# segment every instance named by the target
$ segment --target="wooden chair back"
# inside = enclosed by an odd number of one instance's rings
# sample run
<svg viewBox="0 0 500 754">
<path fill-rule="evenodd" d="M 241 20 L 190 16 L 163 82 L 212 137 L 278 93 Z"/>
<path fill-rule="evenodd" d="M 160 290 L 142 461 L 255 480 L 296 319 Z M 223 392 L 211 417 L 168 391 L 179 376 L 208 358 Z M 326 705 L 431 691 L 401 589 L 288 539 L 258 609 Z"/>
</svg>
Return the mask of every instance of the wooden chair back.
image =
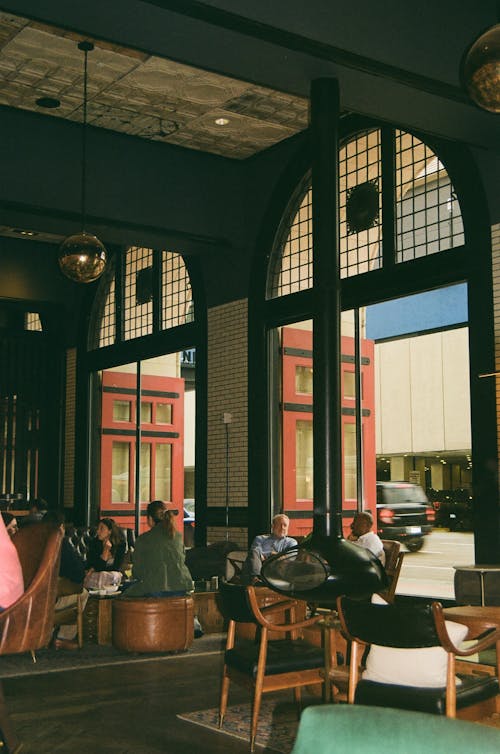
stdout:
<svg viewBox="0 0 500 754">
<path fill-rule="evenodd" d="M 404 554 L 401 550 L 401 546 L 398 541 L 388 540 L 382 540 L 385 556 L 385 569 L 388 579 L 388 587 L 381 594 L 387 602 L 393 602 L 395 597 L 396 589 L 404 558 Z"/>
</svg>

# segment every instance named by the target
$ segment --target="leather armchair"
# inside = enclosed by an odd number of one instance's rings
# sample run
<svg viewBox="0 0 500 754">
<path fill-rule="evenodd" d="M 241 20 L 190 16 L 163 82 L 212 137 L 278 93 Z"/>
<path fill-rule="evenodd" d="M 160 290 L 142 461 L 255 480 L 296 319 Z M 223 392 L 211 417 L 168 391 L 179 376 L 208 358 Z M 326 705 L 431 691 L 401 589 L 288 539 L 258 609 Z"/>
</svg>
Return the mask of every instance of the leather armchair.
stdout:
<svg viewBox="0 0 500 754">
<path fill-rule="evenodd" d="M 23 572 L 25 591 L 19 599 L 0 614 L 0 655 L 17 653 L 30 652 L 35 662 L 35 651 L 47 645 L 52 635 L 60 556 L 60 551 L 63 534 L 61 529 L 52 525 L 40 523 L 27 526 L 21 530 L 14 536 L 13 540 L 19 555 Z M 14 753 L 20 749 L 20 744 L 12 728 L 5 705 L 2 685 L 0 680 L 0 735 L 7 746 L 8 751 Z"/>
</svg>

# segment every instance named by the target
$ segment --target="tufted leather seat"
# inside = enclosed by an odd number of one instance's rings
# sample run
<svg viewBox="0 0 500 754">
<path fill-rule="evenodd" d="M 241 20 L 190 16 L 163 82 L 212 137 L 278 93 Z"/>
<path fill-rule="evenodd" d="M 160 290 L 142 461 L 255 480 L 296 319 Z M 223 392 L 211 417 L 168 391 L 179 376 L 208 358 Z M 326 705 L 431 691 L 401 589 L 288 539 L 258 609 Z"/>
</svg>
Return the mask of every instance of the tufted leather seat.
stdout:
<svg viewBox="0 0 500 754">
<path fill-rule="evenodd" d="M 90 542 L 96 535 L 96 527 L 75 527 L 72 525 L 67 525 L 66 528 L 65 536 L 72 546 L 84 560 L 86 560 Z M 126 542 L 126 553 L 131 553 L 135 545 L 135 532 L 131 529 L 121 529 Z"/>
<path fill-rule="evenodd" d="M 129 598 L 118 598 L 113 601 L 113 643 L 116 648 L 132 652 L 164 652 L 185 650 L 192 644 L 194 637 L 194 610 L 192 597 L 187 596 L 156 598 L 145 597 Z"/>
</svg>

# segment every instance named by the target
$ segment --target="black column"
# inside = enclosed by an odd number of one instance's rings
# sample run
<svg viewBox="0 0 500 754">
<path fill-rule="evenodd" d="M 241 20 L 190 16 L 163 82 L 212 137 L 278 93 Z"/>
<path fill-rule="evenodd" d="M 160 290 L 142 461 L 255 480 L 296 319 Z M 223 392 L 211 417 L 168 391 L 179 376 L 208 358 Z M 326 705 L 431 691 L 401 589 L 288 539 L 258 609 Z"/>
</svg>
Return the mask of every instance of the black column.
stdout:
<svg viewBox="0 0 500 754">
<path fill-rule="evenodd" d="M 314 454 L 314 533 L 341 536 L 342 480 L 341 396 L 340 379 L 341 331 L 339 228 L 338 186 L 338 153 L 339 93 L 338 82 L 333 79 L 319 79 L 312 82 L 311 93 L 310 125 L 312 158 L 313 259 L 313 279 L 315 299 L 315 311 L 313 321 L 314 372 L 313 379 L 314 422 L 313 429 Z"/>
</svg>

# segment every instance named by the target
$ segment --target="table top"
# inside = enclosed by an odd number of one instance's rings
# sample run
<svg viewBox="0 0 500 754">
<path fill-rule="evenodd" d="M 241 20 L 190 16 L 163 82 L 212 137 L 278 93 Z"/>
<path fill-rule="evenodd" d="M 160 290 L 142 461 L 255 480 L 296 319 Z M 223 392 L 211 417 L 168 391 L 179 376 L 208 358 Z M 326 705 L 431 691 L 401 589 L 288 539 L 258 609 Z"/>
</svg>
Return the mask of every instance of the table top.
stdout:
<svg viewBox="0 0 500 754">
<path fill-rule="evenodd" d="M 467 625 L 472 629 L 479 631 L 483 631 L 490 628 L 500 628 L 500 606 L 473 606 L 467 605 L 448 608 L 444 608 L 443 612 L 445 619 L 453 620 Z"/>
<path fill-rule="evenodd" d="M 474 564 L 470 565 L 453 566 L 455 570 L 466 571 L 476 571 L 482 573 L 492 572 L 496 571 L 500 571 L 500 565 L 489 565 Z"/>
</svg>

